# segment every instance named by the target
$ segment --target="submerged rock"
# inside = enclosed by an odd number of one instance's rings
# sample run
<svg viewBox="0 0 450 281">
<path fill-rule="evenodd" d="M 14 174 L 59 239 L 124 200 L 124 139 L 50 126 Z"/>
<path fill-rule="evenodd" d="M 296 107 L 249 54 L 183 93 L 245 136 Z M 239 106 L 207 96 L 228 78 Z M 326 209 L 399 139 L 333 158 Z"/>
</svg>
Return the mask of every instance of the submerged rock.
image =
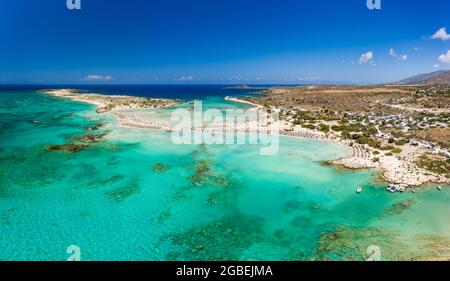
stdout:
<svg viewBox="0 0 450 281">
<path fill-rule="evenodd" d="M 224 176 L 218 175 L 220 176 L 214 176 L 213 179 L 213 184 L 217 186 L 229 187 L 228 186 L 230 185 L 230 181 Z"/>
<path fill-rule="evenodd" d="M 167 211 L 164 211 L 158 215 L 155 219 L 157 223 L 162 223 L 171 217 L 171 213 L 170 210 L 165 210 Z"/>
<path fill-rule="evenodd" d="M 210 167 L 211 163 L 209 160 L 199 160 L 201 161 L 197 161 L 194 174 L 191 176 L 189 178 L 193 186 L 199 186 L 205 184 L 209 177 L 212 176 L 211 169 Z"/>
<path fill-rule="evenodd" d="M 156 164 L 152 166 L 152 170 L 157 173 L 162 173 L 167 171 L 168 170 L 168 166 L 165 165 L 161 163 L 156 163 Z"/>
<path fill-rule="evenodd" d="M 80 144 L 64 144 L 60 145 L 48 145 L 46 148 L 47 150 L 52 151 L 57 151 L 73 153 L 80 152 L 89 148 L 89 146 L 88 145 Z"/>
<path fill-rule="evenodd" d="M 392 212 L 397 214 L 401 214 L 404 211 L 412 207 L 416 202 L 414 199 L 406 199 L 408 200 L 404 200 L 397 202 L 395 202 L 391 207 L 386 209 L 387 212 Z"/>
<path fill-rule="evenodd" d="M 110 178 L 103 180 L 98 181 L 99 183 L 103 185 L 107 184 L 114 183 L 123 179 L 124 177 L 124 175 L 122 175 L 118 174 L 120 175 L 115 175 L 110 177 Z"/>
<path fill-rule="evenodd" d="M 117 202 L 121 202 L 128 198 L 130 196 L 140 191 L 140 187 L 139 187 L 138 183 L 132 183 L 130 185 L 113 190 L 106 193 L 106 195 L 108 198 Z"/>
<path fill-rule="evenodd" d="M 59 117 L 52 118 L 53 120 L 58 121 L 64 120 L 64 119 L 72 117 L 76 115 L 76 113 L 72 112 L 73 113 L 69 113 L 58 116 Z"/>
<path fill-rule="evenodd" d="M 101 123 L 96 123 L 98 124 L 85 128 L 87 131 L 96 131 L 100 129 L 102 126 L 103 128 L 103 124 Z"/>
<path fill-rule="evenodd" d="M 95 143 L 102 142 L 107 134 L 106 131 L 105 133 L 97 134 L 88 134 L 76 137 L 71 140 L 71 142 L 75 142 L 90 143 Z"/>
<path fill-rule="evenodd" d="M 450 240 L 446 237 L 413 235 L 371 227 L 367 228 L 348 228 L 340 227 L 333 231 L 323 233 L 320 238 L 315 259 L 324 260 L 357 260 L 362 261 L 373 257 L 374 251 L 370 250 L 370 246 L 378 248 L 381 260 L 398 260 L 402 261 L 417 260 L 448 260 L 450 257 L 449 245 L 450 247 Z"/>
<path fill-rule="evenodd" d="M 104 141 L 104 137 L 110 132 L 102 132 L 104 133 L 94 134 L 87 134 L 70 138 L 67 144 L 55 145 L 49 145 L 45 148 L 50 151 L 60 151 L 69 152 L 73 153 L 78 152 L 85 150 L 89 148 L 91 144 L 102 142 Z"/>
<path fill-rule="evenodd" d="M 172 252 L 166 257 L 170 260 L 238 260 L 242 252 L 249 248 L 252 244 L 257 243 L 262 239 L 261 235 L 262 221 L 254 217 L 240 216 L 230 216 L 186 231 L 181 233 L 171 235 L 162 239 L 169 239 L 175 245 L 177 250 Z"/>
</svg>

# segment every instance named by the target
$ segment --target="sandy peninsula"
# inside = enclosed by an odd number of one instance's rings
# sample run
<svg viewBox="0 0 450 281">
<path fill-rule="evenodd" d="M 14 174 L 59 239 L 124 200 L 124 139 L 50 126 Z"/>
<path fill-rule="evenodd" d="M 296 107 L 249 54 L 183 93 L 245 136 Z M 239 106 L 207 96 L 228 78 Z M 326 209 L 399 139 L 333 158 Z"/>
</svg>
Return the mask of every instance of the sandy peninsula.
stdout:
<svg viewBox="0 0 450 281">
<path fill-rule="evenodd" d="M 57 97 L 66 98 L 77 101 L 95 104 L 97 113 L 102 113 L 124 109 L 135 109 L 142 108 L 149 109 L 164 108 L 171 107 L 179 102 L 175 100 L 156 98 L 150 98 L 121 95 L 107 95 L 91 93 L 82 93 L 77 90 L 71 89 L 60 89 L 56 90 L 43 90 L 39 92 L 47 94 Z"/>
</svg>

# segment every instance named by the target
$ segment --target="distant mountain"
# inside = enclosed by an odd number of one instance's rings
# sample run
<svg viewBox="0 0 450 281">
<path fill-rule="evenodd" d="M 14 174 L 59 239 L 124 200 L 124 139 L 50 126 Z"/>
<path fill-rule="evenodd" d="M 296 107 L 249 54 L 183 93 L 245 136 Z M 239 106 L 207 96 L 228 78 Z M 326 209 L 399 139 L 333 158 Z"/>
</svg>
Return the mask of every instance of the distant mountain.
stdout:
<svg viewBox="0 0 450 281">
<path fill-rule="evenodd" d="M 427 84 L 450 84 L 450 70 L 440 70 L 442 71 L 438 71 L 426 74 L 422 74 L 411 77 L 400 81 L 395 84 L 398 84 L 408 85 L 415 84 L 421 84 L 419 85 Z"/>
</svg>

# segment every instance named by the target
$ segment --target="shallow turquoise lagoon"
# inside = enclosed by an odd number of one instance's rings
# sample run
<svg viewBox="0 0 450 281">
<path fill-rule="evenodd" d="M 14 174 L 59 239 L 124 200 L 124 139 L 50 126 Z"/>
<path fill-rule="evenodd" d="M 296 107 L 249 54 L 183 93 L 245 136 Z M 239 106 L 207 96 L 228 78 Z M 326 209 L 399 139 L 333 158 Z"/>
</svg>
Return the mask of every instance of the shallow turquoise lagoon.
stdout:
<svg viewBox="0 0 450 281">
<path fill-rule="evenodd" d="M 169 133 L 147 130 L 116 127 L 112 116 L 95 114 L 91 105 L 53 98 L 33 92 L 1 92 L 0 100 L 0 260 L 67 260 L 66 248 L 72 245 L 80 246 L 82 260 L 293 260 L 364 259 L 368 257 L 367 248 L 373 244 L 380 247 L 382 259 L 423 259 L 448 254 L 450 247 L 450 193 L 448 189 L 439 192 L 434 187 L 424 187 L 419 193 L 389 194 L 381 184 L 375 183 L 376 171 L 340 171 L 322 164 L 326 160 L 342 157 L 348 152 L 338 145 L 282 138 L 279 154 L 272 156 L 260 156 L 260 146 L 248 145 L 208 146 L 171 144 Z M 106 134 L 103 141 L 89 144 L 78 151 L 51 151 L 50 146 L 72 143 L 89 134 Z M 209 107 L 225 108 L 236 105 L 215 97 L 204 102 Z M 363 194 L 354 193 L 357 186 L 363 186 Z"/>
</svg>

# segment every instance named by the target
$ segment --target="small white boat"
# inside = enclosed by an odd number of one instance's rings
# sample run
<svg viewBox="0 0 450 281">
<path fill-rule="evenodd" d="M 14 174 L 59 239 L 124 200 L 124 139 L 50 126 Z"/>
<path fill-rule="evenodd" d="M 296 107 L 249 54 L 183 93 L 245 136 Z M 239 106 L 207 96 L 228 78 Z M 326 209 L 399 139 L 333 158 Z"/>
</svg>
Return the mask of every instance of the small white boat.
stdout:
<svg viewBox="0 0 450 281">
<path fill-rule="evenodd" d="M 362 188 L 360 187 L 359 186 L 356 190 L 356 193 L 361 193 L 362 192 Z"/>
<path fill-rule="evenodd" d="M 388 191 L 392 193 L 394 193 L 400 189 L 400 186 L 395 184 L 392 184 L 392 183 L 388 185 L 387 190 Z"/>
<path fill-rule="evenodd" d="M 390 190 L 392 189 L 394 185 L 391 183 L 387 186 L 386 190 L 388 191 L 392 191 Z"/>
<path fill-rule="evenodd" d="M 437 189 L 441 191 L 442 189 L 442 187 L 441 186 L 437 186 Z"/>
<path fill-rule="evenodd" d="M 402 192 L 406 191 L 405 190 L 405 187 L 403 186 L 398 186 L 397 191 Z"/>
</svg>

